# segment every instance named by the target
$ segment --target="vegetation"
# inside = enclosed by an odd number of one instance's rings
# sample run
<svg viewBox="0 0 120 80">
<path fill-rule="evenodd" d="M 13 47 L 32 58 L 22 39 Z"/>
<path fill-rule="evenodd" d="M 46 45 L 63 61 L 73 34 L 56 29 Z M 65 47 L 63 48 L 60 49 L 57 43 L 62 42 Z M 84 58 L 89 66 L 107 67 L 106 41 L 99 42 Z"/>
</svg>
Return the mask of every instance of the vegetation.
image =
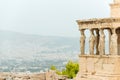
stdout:
<svg viewBox="0 0 120 80">
<path fill-rule="evenodd" d="M 53 65 L 49 68 L 52 70 L 57 70 L 55 66 Z"/>
<path fill-rule="evenodd" d="M 66 68 L 61 71 L 57 70 L 57 68 L 56 67 L 52 65 L 50 69 L 53 70 L 55 70 L 58 75 L 64 75 L 69 76 L 67 77 L 71 79 L 75 77 L 79 70 L 79 66 L 78 63 L 71 61 L 69 61 L 66 65 L 65 67 Z"/>
<path fill-rule="evenodd" d="M 58 70 L 57 70 L 56 66 L 52 65 L 50 68 L 51 70 L 55 70 L 56 72 L 56 74 L 61 75 L 62 75 L 62 72 Z"/>
</svg>

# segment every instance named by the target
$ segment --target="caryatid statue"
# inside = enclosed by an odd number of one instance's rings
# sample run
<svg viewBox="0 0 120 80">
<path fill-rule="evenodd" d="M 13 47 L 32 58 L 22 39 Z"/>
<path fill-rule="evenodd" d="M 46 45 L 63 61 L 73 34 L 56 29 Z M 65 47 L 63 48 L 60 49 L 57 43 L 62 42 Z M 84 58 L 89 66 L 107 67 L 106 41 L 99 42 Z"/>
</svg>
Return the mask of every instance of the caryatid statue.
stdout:
<svg viewBox="0 0 120 80">
<path fill-rule="evenodd" d="M 81 55 L 84 55 L 85 53 L 85 40 L 86 38 L 84 33 L 84 29 L 81 29 L 80 32 L 81 32 L 80 43 L 80 47 Z"/>
<path fill-rule="evenodd" d="M 94 34 L 93 29 L 90 29 L 90 33 L 91 33 L 89 41 L 89 50 L 91 55 L 94 55 L 94 51 L 95 43 L 95 38 Z"/>
<path fill-rule="evenodd" d="M 96 33 L 96 37 L 95 41 L 96 51 L 96 55 L 99 55 L 99 49 L 98 51 L 99 43 L 99 38 L 100 34 L 99 36 L 99 30 L 97 28 Z"/>
<path fill-rule="evenodd" d="M 110 46 L 110 54 L 115 55 L 119 54 L 118 53 L 118 47 L 117 49 L 118 45 L 118 42 L 117 44 L 118 37 L 116 33 L 116 29 L 112 29 L 112 33 Z"/>
<path fill-rule="evenodd" d="M 99 47 L 99 51 L 100 55 L 104 55 L 105 53 L 105 39 L 104 30 L 102 29 L 100 29 L 100 36 Z"/>
</svg>

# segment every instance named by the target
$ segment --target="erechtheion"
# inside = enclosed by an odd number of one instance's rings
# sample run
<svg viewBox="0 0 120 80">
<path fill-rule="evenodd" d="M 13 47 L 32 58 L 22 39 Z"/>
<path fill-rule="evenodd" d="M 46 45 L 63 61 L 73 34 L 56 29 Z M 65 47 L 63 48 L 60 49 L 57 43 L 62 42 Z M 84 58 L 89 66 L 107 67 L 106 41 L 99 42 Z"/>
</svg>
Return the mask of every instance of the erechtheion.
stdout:
<svg viewBox="0 0 120 80">
<path fill-rule="evenodd" d="M 114 0 L 113 4 L 110 4 L 111 10 L 111 16 L 108 18 L 95 19 L 81 20 L 77 20 L 78 26 L 79 24 L 79 29 L 81 34 L 80 39 L 80 52 L 79 59 L 80 69 L 75 79 L 76 80 L 120 80 L 120 0 Z M 86 54 L 85 51 L 85 47 L 86 39 L 85 30 L 89 30 L 90 31 L 89 44 L 89 54 Z M 106 54 L 105 51 L 105 42 L 106 44 L 105 38 L 108 37 L 109 37 L 109 54 Z M 109 34 L 110 35 L 105 35 L 104 29 L 105 30 L 107 30 Z"/>
</svg>

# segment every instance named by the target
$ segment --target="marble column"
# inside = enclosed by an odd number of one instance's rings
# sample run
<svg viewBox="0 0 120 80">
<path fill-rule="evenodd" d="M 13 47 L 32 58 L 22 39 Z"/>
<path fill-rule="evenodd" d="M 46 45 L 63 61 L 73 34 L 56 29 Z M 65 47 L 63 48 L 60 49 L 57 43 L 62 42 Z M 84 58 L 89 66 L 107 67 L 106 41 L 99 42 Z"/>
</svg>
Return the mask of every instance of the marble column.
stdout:
<svg viewBox="0 0 120 80">
<path fill-rule="evenodd" d="M 111 41 L 110 46 L 110 54 L 113 55 L 118 55 L 118 42 L 117 39 L 118 41 L 118 36 L 116 32 L 116 29 L 112 29 Z"/>
<path fill-rule="evenodd" d="M 94 55 L 94 51 L 95 43 L 95 38 L 93 30 L 94 31 L 93 29 L 90 29 L 90 33 L 91 33 L 89 41 L 89 47 L 90 55 Z"/>
<path fill-rule="evenodd" d="M 95 40 L 96 44 L 95 42 L 96 46 L 96 55 L 99 55 L 99 51 L 98 47 L 99 45 L 99 39 L 100 35 L 99 34 L 99 30 L 97 28 L 96 33 L 96 39 Z"/>
<path fill-rule="evenodd" d="M 105 55 L 105 40 L 104 29 L 100 29 L 100 38 L 99 47 L 99 51 L 100 55 Z"/>
<path fill-rule="evenodd" d="M 81 55 L 84 55 L 85 53 L 85 40 L 86 38 L 84 33 L 84 29 L 81 29 L 80 32 L 81 32 L 80 43 L 80 49 Z"/>
</svg>

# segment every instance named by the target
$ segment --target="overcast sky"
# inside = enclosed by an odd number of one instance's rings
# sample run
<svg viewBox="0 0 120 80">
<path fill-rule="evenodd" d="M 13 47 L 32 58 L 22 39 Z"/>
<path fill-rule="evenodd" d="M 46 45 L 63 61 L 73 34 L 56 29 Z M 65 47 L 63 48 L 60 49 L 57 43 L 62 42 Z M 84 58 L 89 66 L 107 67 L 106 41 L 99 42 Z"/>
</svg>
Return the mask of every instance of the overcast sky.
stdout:
<svg viewBox="0 0 120 80">
<path fill-rule="evenodd" d="M 48 35 L 55 36 L 66 36 L 77 37 L 80 35 L 78 29 L 78 27 L 76 23 L 76 20 L 81 19 L 95 18 L 104 17 L 109 17 L 110 12 L 109 7 L 109 3 L 112 3 L 112 0 L 0 0 L 0 30 L 6 30 L 20 32 L 30 34 Z"/>
</svg>

